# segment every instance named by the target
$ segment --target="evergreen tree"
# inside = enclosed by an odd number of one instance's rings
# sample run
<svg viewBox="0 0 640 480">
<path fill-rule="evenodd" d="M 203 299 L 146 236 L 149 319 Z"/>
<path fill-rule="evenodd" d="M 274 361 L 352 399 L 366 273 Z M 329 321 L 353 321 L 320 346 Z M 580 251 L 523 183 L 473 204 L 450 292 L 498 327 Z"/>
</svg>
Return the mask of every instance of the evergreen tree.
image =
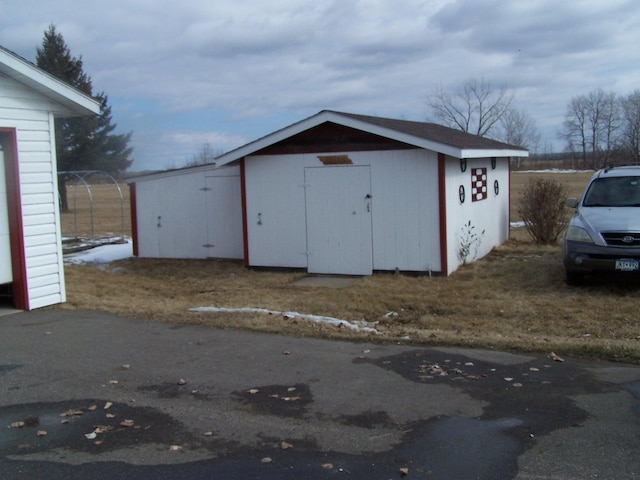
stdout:
<svg viewBox="0 0 640 480">
<path fill-rule="evenodd" d="M 115 175 L 126 170 L 132 163 L 130 157 L 132 150 L 128 145 L 133 132 L 125 134 L 114 134 L 113 132 L 117 125 L 112 122 L 111 108 L 108 104 L 108 97 L 103 93 L 93 94 L 91 78 L 83 71 L 82 57 L 73 57 L 61 34 L 57 32 L 54 25 L 50 25 L 49 29 L 45 31 L 42 45 L 36 50 L 36 62 L 37 66 L 100 102 L 101 111 L 98 116 L 56 119 L 55 130 L 58 171 L 100 170 Z M 66 178 L 62 177 L 59 185 L 62 198 L 62 207 L 64 211 L 68 210 L 66 199 Z"/>
</svg>

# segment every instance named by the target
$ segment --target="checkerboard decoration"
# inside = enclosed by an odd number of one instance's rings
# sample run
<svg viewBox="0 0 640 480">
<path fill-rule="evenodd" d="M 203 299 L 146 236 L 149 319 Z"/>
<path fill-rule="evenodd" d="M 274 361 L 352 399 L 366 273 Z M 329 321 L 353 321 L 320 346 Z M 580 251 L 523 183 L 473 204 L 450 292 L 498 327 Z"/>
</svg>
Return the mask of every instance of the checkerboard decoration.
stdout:
<svg viewBox="0 0 640 480">
<path fill-rule="evenodd" d="M 487 168 L 474 168 L 471 170 L 472 182 L 472 202 L 480 201 L 486 199 L 488 195 L 487 184 Z"/>
</svg>

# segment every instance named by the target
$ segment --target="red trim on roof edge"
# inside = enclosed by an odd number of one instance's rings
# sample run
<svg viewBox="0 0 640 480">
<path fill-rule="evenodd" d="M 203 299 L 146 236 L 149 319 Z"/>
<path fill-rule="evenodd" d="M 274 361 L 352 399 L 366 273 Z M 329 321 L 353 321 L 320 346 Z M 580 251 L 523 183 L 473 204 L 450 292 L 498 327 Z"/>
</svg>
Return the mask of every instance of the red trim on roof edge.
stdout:
<svg viewBox="0 0 640 480">
<path fill-rule="evenodd" d="M 7 188 L 7 199 L 9 214 L 10 248 L 11 248 L 13 284 L 12 290 L 14 307 L 23 310 L 30 310 L 26 273 L 26 263 L 22 214 L 20 182 L 16 130 L 12 128 L 0 128 L 0 138 L 3 142 Z"/>
<path fill-rule="evenodd" d="M 438 153 L 438 184 L 439 206 L 439 218 L 440 240 L 440 249 L 441 271 L 444 275 L 448 275 L 447 246 L 447 231 L 446 208 L 446 194 L 445 171 L 445 155 L 441 153 Z"/>
</svg>

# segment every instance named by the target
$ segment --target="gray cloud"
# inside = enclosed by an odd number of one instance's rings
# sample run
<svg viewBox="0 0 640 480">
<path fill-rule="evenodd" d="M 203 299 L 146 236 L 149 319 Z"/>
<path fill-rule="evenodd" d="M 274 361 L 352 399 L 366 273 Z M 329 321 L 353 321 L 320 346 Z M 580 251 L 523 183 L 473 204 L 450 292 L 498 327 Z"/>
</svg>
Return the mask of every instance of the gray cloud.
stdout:
<svg viewBox="0 0 640 480">
<path fill-rule="evenodd" d="M 136 164 L 148 169 L 152 165 L 180 164 L 191 148 L 196 155 L 201 140 L 208 138 L 227 149 L 237 146 L 230 143 L 249 141 L 326 108 L 422 120 L 427 114 L 426 100 L 436 82 L 451 88 L 474 76 L 513 87 L 519 107 L 534 117 L 547 140 L 553 141 L 571 96 L 600 87 L 625 94 L 638 87 L 640 56 L 635 47 L 640 41 L 640 14 L 633 0 L 550 1 L 474 0 L 318 0 L 314 1 L 200 0 L 178 3 L 165 0 L 118 0 L 90 3 L 79 0 L 60 0 L 56 2 L 0 0 L 0 43 L 31 60 L 48 24 L 54 22 L 75 55 L 81 55 L 96 89 L 107 93 L 113 104 L 114 120 L 126 131 L 133 129 Z"/>
</svg>

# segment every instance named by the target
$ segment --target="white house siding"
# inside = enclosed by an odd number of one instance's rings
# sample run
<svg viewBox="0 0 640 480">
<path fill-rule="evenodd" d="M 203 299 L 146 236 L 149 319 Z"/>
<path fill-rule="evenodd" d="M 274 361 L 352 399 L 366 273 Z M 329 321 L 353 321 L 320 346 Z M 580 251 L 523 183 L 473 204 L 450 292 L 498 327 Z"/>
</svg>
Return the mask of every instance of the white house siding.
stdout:
<svg viewBox="0 0 640 480">
<path fill-rule="evenodd" d="M 435 153 L 417 149 L 408 150 L 343 153 L 356 165 L 369 165 L 371 174 L 371 199 L 373 262 L 373 270 L 393 270 L 440 271 L 437 157 Z M 324 168 L 318 158 L 323 152 L 308 154 L 269 156 L 250 156 L 245 159 L 246 202 L 249 260 L 250 266 L 267 266 L 307 268 L 307 234 L 305 200 L 305 168 L 313 167 Z"/>
<path fill-rule="evenodd" d="M 496 158 L 496 168 L 492 169 L 491 158 L 473 159 L 467 159 L 467 168 L 465 172 L 461 172 L 459 159 L 447 157 L 445 162 L 446 174 L 447 220 L 447 250 L 448 274 L 456 270 L 464 262 L 459 253 L 462 245 L 469 242 L 471 235 L 476 235 L 476 240 L 471 242 L 471 250 L 467 262 L 483 257 L 495 247 L 505 242 L 509 235 L 509 158 Z M 472 201 L 472 185 L 471 176 L 474 168 L 486 168 L 487 176 L 487 198 L 476 202 Z M 459 185 L 465 186 L 465 200 L 461 204 L 459 198 Z M 496 196 L 494 189 L 494 183 L 497 179 L 500 190 Z M 470 222 L 470 227 L 466 226 Z"/>
<path fill-rule="evenodd" d="M 18 83 L 0 75 L 0 127 L 16 128 L 24 235 L 26 274 L 29 308 L 37 308 L 65 301 L 65 296 L 59 213 L 57 206 L 58 197 L 55 160 L 54 119 L 50 112 L 59 110 L 59 106 Z"/>
<path fill-rule="evenodd" d="M 136 180 L 137 251 L 139 257 L 162 258 L 243 258 L 242 231 L 242 218 L 239 167 L 225 167 L 220 169 L 200 170 L 192 172 L 173 172 L 163 176 Z"/>
</svg>

